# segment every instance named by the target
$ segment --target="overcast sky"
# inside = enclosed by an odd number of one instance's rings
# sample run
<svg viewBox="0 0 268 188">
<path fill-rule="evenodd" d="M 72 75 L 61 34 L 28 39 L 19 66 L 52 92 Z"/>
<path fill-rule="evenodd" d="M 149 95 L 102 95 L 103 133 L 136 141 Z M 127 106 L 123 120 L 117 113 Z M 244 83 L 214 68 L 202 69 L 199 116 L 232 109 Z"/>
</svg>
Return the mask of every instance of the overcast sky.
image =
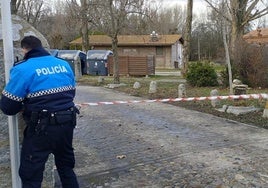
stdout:
<svg viewBox="0 0 268 188">
<path fill-rule="evenodd" d="M 151 2 L 157 2 L 157 1 L 162 3 L 163 6 L 165 6 L 169 7 L 178 5 L 181 6 L 185 6 L 186 8 L 187 4 L 187 0 L 151 0 Z M 193 10 L 195 13 L 200 12 L 204 12 L 206 10 L 207 4 L 202 0 L 194 0 L 193 3 Z"/>
</svg>

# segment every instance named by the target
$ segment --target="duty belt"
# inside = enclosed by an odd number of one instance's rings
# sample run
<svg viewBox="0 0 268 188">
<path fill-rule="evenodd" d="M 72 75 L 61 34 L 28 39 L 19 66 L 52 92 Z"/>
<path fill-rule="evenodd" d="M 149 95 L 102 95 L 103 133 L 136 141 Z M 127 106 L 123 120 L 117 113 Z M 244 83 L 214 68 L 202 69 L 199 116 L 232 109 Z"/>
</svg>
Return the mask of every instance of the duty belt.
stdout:
<svg viewBox="0 0 268 188">
<path fill-rule="evenodd" d="M 54 112 L 50 112 L 46 110 L 44 110 L 37 112 L 32 112 L 31 114 L 30 121 L 35 124 L 44 123 L 48 125 L 62 125 L 68 122 L 72 122 L 75 126 L 76 124 L 76 114 L 80 113 L 79 112 L 79 110 L 75 107 L 73 107 L 67 110 Z"/>
</svg>

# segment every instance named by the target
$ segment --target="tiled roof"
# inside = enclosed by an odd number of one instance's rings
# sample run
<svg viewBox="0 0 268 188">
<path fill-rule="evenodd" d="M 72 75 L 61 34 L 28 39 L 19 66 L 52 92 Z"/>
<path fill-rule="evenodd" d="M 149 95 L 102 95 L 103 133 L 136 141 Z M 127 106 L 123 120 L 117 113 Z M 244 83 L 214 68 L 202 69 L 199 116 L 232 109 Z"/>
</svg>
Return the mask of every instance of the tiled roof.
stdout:
<svg viewBox="0 0 268 188">
<path fill-rule="evenodd" d="M 171 45 L 175 43 L 180 40 L 182 40 L 181 35 L 159 35 L 156 41 L 152 40 L 151 36 L 149 35 L 118 35 L 118 45 L 121 46 L 161 46 L 159 45 L 164 46 Z M 89 37 L 90 45 L 97 46 L 104 46 L 111 45 L 112 42 L 110 37 L 106 35 L 90 35 Z M 77 39 L 70 42 L 70 44 L 76 45 L 81 45 L 82 41 L 81 37 Z"/>
<path fill-rule="evenodd" d="M 252 43 L 264 44 L 268 44 L 268 28 L 259 28 L 259 29 L 252 31 L 244 35 L 243 37 L 247 42 Z"/>
</svg>

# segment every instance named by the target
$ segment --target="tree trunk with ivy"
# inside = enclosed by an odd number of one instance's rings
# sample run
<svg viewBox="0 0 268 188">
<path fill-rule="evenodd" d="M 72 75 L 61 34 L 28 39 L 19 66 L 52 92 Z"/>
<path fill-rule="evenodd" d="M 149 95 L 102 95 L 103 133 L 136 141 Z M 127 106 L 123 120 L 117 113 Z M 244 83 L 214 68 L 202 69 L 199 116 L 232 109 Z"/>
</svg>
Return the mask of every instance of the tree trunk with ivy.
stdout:
<svg viewBox="0 0 268 188">
<path fill-rule="evenodd" d="M 81 34 L 82 36 L 82 49 L 85 53 L 89 48 L 89 44 L 88 29 L 88 22 L 87 13 L 88 7 L 87 0 L 81 0 L 81 4 L 82 12 L 81 10 L 82 18 Z"/>
<path fill-rule="evenodd" d="M 191 38 L 192 22 L 192 14 L 193 4 L 193 0 L 188 0 L 187 7 L 187 15 L 185 27 L 185 32 L 183 34 L 184 43 L 183 44 L 183 50 L 182 65 L 183 63 L 182 71 L 182 75 L 185 76 L 187 72 L 187 68 L 190 57 L 190 42 Z"/>
<path fill-rule="evenodd" d="M 120 82 L 119 70 L 118 53 L 118 35 L 119 31 L 121 28 L 119 27 L 121 23 L 120 22 L 120 17 L 117 17 L 115 12 L 113 4 L 113 0 L 110 0 L 109 3 L 109 8 L 111 19 L 111 29 L 112 27 L 111 36 L 112 41 L 113 59 L 113 70 L 114 84 L 119 84 Z"/>
</svg>

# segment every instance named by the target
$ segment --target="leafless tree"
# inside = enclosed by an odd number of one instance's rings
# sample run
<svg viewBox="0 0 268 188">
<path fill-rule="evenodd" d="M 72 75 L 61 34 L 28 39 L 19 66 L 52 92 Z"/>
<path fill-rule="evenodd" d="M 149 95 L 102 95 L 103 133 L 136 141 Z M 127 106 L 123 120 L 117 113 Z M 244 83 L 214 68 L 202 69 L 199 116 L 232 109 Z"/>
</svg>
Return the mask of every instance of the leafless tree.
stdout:
<svg viewBox="0 0 268 188">
<path fill-rule="evenodd" d="M 215 11 L 209 11 L 205 12 L 204 12 L 200 14 L 195 19 L 195 15 L 193 15 L 192 31 L 191 44 L 191 53 L 190 60 L 193 61 L 205 59 L 208 60 L 214 60 L 218 62 L 222 62 L 223 58 L 222 53 L 223 49 L 222 30 L 222 25 L 219 18 L 218 14 L 215 14 Z"/>
<path fill-rule="evenodd" d="M 231 30 L 231 45 L 230 43 L 231 51 L 231 57 L 235 60 L 237 64 L 239 64 L 241 58 L 239 54 L 239 50 L 242 39 L 245 29 L 249 24 L 252 21 L 262 17 L 268 14 L 268 3 L 267 1 L 259 0 L 228 0 L 227 3 L 227 10 L 229 13 L 229 15 L 222 15 L 230 24 L 232 29 Z M 221 14 L 221 12 L 218 5 L 222 1 L 216 0 L 205 0 L 212 8 L 220 14 Z"/>
<path fill-rule="evenodd" d="M 11 14 L 17 14 L 18 8 L 20 7 L 22 0 L 11 0 Z"/>
<path fill-rule="evenodd" d="M 113 66 L 114 72 L 114 83 L 120 83 L 119 71 L 118 58 L 118 36 L 122 31 L 124 27 L 127 27 L 128 23 L 127 21 L 129 17 L 129 16 L 133 15 L 144 14 L 143 10 L 144 0 L 109 0 L 105 1 L 99 1 L 96 5 L 94 10 L 95 10 L 94 15 L 92 15 L 92 22 L 96 27 L 100 31 L 101 31 L 111 37 L 112 41 L 112 49 L 114 54 L 113 59 L 114 57 L 114 68 Z"/>
<path fill-rule="evenodd" d="M 182 6 L 166 7 L 163 8 L 162 3 L 154 2 L 155 3 L 147 4 L 145 5 L 146 9 L 143 10 L 143 14 L 132 14 L 127 17 L 128 26 L 122 28 L 121 33 L 128 34 L 136 34 L 140 35 L 149 34 L 153 31 L 155 31 L 160 34 L 182 34 L 182 29 L 183 31 L 186 15 L 185 17 L 186 11 Z"/>
<path fill-rule="evenodd" d="M 53 8 L 53 12 L 50 13 L 41 17 L 36 28 L 38 30 L 46 37 L 49 43 L 51 48 L 64 49 L 68 49 L 69 47 L 69 42 L 80 35 L 80 32 L 81 22 L 75 18 L 72 17 L 70 9 L 66 1 L 56 0 L 58 1 L 54 1 Z"/>
<path fill-rule="evenodd" d="M 185 9 L 181 6 L 174 6 L 176 7 L 165 8 L 161 10 L 162 9 L 160 9 L 155 12 L 155 16 L 150 16 L 153 22 L 152 23 L 155 28 L 153 30 L 157 31 L 158 33 L 167 34 L 182 34 L 183 30 L 183 28 L 185 28 L 186 15 L 187 13 Z"/>
<path fill-rule="evenodd" d="M 227 39 L 227 30 L 228 26 L 226 21 L 226 17 L 227 17 L 225 13 L 224 13 L 226 2 L 226 0 L 224 0 L 222 4 L 221 5 L 221 13 L 222 17 L 221 20 L 222 26 L 223 40 L 225 52 L 225 58 L 226 64 L 228 68 L 229 87 L 229 94 L 233 94 L 232 79 L 232 68 L 231 64 L 230 57 L 229 49 Z M 224 15 L 226 16 L 223 16 Z"/>
<path fill-rule="evenodd" d="M 94 12 L 91 10 L 95 9 L 93 7 L 95 0 L 67 0 L 66 3 L 69 10 L 68 12 L 70 13 L 70 14 L 66 16 L 70 19 L 76 20 L 80 25 L 79 27 L 80 33 L 82 37 L 82 50 L 86 52 L 90 48 L 89 43 L 89 35 L 88 37 L 89 31 L 89 24 L 91 19 L 90 16 Z"/>
<path fill-rule="evenodd" d="M 41 0 L 13 0 L 11 1 L 12 13 L 16 14 L 20 16 L 33 26 L 36 27 L 40 22 L 40 20 L 41 18 L 46 16 L 51 13 L 51 9 L 46 2 L 47 1 Z"/>
</svg>

